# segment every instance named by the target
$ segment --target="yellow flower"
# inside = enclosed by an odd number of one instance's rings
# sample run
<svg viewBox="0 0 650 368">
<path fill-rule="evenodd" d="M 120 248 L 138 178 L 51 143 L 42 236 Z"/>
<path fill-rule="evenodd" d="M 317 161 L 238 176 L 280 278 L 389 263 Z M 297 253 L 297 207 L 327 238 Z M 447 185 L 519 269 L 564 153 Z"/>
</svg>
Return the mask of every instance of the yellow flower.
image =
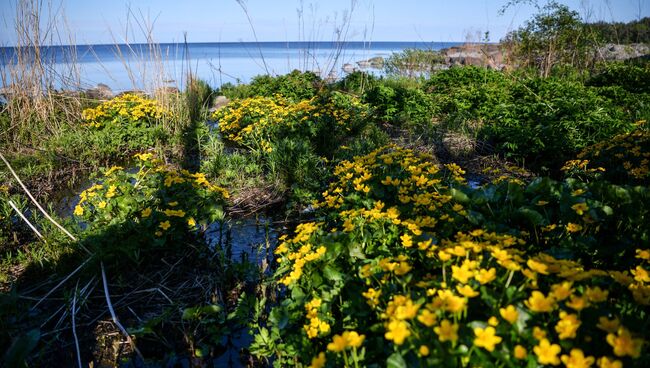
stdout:
<svg viewBox="0 0 650 368">
<path fill-rule="evenodd" d="M 411 333 L 406 322 L 398 320 L 391 320 L 388 325 L 388 330 L 385 334 L 385 338 L 388 340 L 392 340 L 397 345 L 402 345 L 404 341 L 407 337 L 411 335 Z"/>
<path fill-rule="evenodd" d="M 572 349 L 569 355 L 562 355 L 561 361 L 565 364 L 566 368 L 588 368 L 595 362 L 595 358 L 591 356 L 585 357 L 583 352 L 579 349 Z"/>
<path fill-rule="evenodd" d="M 533 291 L 531 297 L 525 301 L 525 305 L 533 312 L 550 312 L 554 309 L 555 303 L 555 299 L 551 296 L 545 297 L 544 294 L 538 291 Z"/>
<path fill-rule="evenodd" d="M 598 328 L 609 333 L 613 333 L 617 332 L 619 327 L 620 327 L 620 323 L 619 319 L 615 317 L 615 318 L 611 319 L 611 320 L 604 316 L 601 316 L 597 325 L 595 326 Z"/>
<path fill-rule="evenodd" d="M 539 262 L 533 259 L 529 259 L 527 262 L 528 267 L 532 270 L 536 272 L 544 275 L 548 275 L 548 267 L 545 263 Z"/>
<path fill-rule="evenodd" d="M 190 217 L 187 222 L 188 225 L 193 228 L 194 227 L 196 226 L 196 222 L 194 218 L 192 217 Z"/>
<path fill-rule="evenodd" d="M 534 326 L 533 331 L 533 336 L 536 340 L 541 341 L 541 340 L 546 338 L 546 331 L 542 329 L 537 326 Z"/>
<path fill-rule="evenodd" d="M 611 358 L 605 356 L 598 359 L 598 367 L 601 368 L 623 368 L 623 366 L 622 361 Z"/>
<path fill-rule="evenodd" d="M 353 331 L 346 331 L 342 334 L 345 339 L 348 347 L 357 348 L 361 346 L 365 338 L 365 335 L 359 335 L 357 332 Z"/>
<path fill-rule="evenodd" d="M 489 323 L 487 324 L 494 327 L 498 326 L 499 322 L 497 318 L 494 316 L 493 316 L 489 318 L 487 322 Z"/>
<path fill-rule="evenodd" d="M 576 338 L 576 333 L 581 324 L 581 322 L 576 314 L 569 314 L 564 311 L 560 312 L 560 321 L 556 324 L 555 329 L 558 335 L 561 340 L 569 338 Z"/>
<path fill-rule="evenodd" d="M 79 204 L 75 206 L 74 213 L 75 216 L 82 216 L 84 212 L 84 210 L 80 203 Z"/>
<path fill-rule="evenodd" d="M 549 203 L 548 201 L 540 200 L 535 204 L 538 206 L 543 206 Z"/>
<path fill-rule="evenodd" d="M 326 357 L 324 352 L 320 352 L 317 357 L 314 357 L 311 362 L 311 364 L 308 368 L 322 368 L 325 366 L 326 362 Z"/>
<path fill-rule="evenodd" d="M 638 258 L 646 260 L 650 260 L 650 249 L 636 249 L 636 258 Z"/>
<path fill-rule="evenodd" d="M 579 215 L 583 215 L 585 211 L 587 211 L 589 208 L 587 204 L 583 202 L 581 203 L 574 204 L 573 206 L 570 207 Z"/>
<path fill-rule="evenodd" d="M 161 227 L 163 230 L 167 230 L 171 225 L 169 221 L 165 221 L 159 224 L 160 229 Z"/>
<path fill-rule="evenodd" d="M 566 230 L 573 233 L 573 232 L 577 232 L 582 230 L 583 228 L 580 224 L 568 223 L 566 226 Z"/>
<path fill-rule="evenodd" d="M 111 198 L 115 196 L 116 191 L 117 187 L 115 185 L 111 185 L 108 190 L 105 196 L 107 198 Z"/>
<path fill-rule="evenodd" d="M 469 268 L 464 265 L 460 267 L 454 265 L 453 267 L 452 265 L 452 277 L 460 282 L 464 284 L 468 282 L 473 276 L 473 272 Z"/>
<path fill-rule="evenodd" d="M 427 356 L 431 353 L 430 352 L 429 348 L 425 345 L 421 345 L 419 348 L 419 352 L 420 356 L 426 357 Z"/>
<path fill-rule="evenodd" d="M 464 286 L 457 285 L 456 288 L 459 293 L 460 294 L 466 297 L 471 298 L 475 297 L 479 295 L 479 293 L 473 289 L 468 285 L 462 285 Z"/>
<path fill-rule="evenodd" d="M 436 315 L 427 309 L 423 309 L 420 313 L 417 318 L 417 320 L 423 324 L 428 327 L 432 327 L 436 322 L 437 317 L 436 316 Z"/>
<path fill-rule="evenodd" d="M 459 339 L 457 333 L 459 326 L 450 322 L 449 320 L 445 319 L 441 321 L 440 326 L 434 328 L 434 332 L 438 335 L 440 341 L 443 342 L 448 341 L 455 342 Z"/>
<path fill-rule="evenodd" d="M 643 340 L 639 339 L 633 339 L 629 331 L 624 327 L 620 327 L 616 334 L 611 333 L 607 335 L 606 339 L 607 343 L 613 347 L 614 354 L 620 357 L 628 355 L 633 358 L 637 358 L 640 356 Z"/>
<path fill-rule="evenodd" d="M 183 217 L 185 216 L 185 212 L 182 210 L 176 210 L 166 209 L 164 212 L 166 216 L 170 217 L 174 216 L 179 217 Z"/>
<path fill-rule="evenodd" d="M 473 329 L 476 337 L 474 340 L 474 345 L 478 347 L 484 347 L 487 351 L 492 352 L 497 344 L 498 344 L 502 341 L 502 337 L 496 336 L 496 331 L 491 325 L 484 329 L 478 327 Z"/>
<path fill-rule="evenodd" d="M 477 271 L 475 275 L 475 279 L 480 283 L 482 284 L 486 284 L 492 281 L 496 278 L 496 270 L 495 268 L 492 268 L 488 269 L 481 269 Z"/>
<path fill-rule="evenodd" d="M 402 239 L 402 244 L 405 248 L 409 248 L 412 247 L 413 244 L 411 236 L 407 234 L 405 234 L 400 237 L 401 241 Z"/>
<path fill-rule="evenodd" d="M 514 357 L 517 359 L 521 360 L 526 359 L 527 355 L 527 351 L 526 348 L 521 345 L 516 345 L 514 349 Z"/>
<path fill-rule="evenodd" d="M 330 351 L 335 352 L 340 352 L 346 349 L 347 345 L 347 343 L 346 339 L 342 336 L 337 334 L 333 336 L 333 340 L 327 345 L 327 349 Z"/>
<path fill-rule="evenodd" d="M 517 321 L 518 317 L 518 312 L 516 308 L 512 305 L 508 305 L 506 308 L 500 308 L 499 312 L 500 312 L 501 317 L 507 321 L 511 324 L 513 324 Z"/>
<path fill-rule="evenodd" d="M 599 303 L 602 302 L 606 301 L 608 296 L 608 292 L 607 290 L 603 290 L 599 287 L 597 286 L 593 288 L 587 287 L 584 294 L 587 298 L 589 302 Z"/>
<path fill-rule="evenodd" d="M 650 283 L 650 274 L 641 266 L 637 266 L 635 269 L 630 271 L 634 277 L 635 280 L 639 282 L 645 283 L 646 282 Z"/>
<path fill-rule="evenodd" d="M 560 359 L 557 355 L 561 352 L 561 348 L 559 345 L 550 343 L 549 340 L 544 338 L 540 341 L 539 345 L 535 346 L 533 350 L 537 357 L 538 362 L 541 364 L 560 365 Z"/>
<path fill-rule="evenodd" d="M 559 284 L 555 284 L 551 286 L 551 294 L 556 301 L 560 301 L 564 300 L 570 296 L 572 292 L 572 288 L 573 282 L 566 281 Z"/>
<path fill-rule="evenodd" d="M 589 306 L 589 304 L 588 300 L 584 297 L 580 297 L 573 295 L 572 295 L 569 302 L 566 302 L 566 306 L 567 306 L 575 310 L 580 311 L 585 308 Z"/>
<path fill-rule="evenodd" d="M 150 216 L 152 212 L 152 209 L 148 207 L 141 211 L 141 216 L 142 218 L 146 218 Z"/>
</svg>

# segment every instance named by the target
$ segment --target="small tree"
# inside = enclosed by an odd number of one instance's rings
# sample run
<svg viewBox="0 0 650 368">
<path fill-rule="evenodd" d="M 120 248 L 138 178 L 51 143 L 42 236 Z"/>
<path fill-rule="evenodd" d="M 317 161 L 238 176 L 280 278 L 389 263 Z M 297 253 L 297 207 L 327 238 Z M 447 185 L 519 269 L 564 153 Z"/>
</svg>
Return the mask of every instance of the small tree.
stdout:
<svg viewBox="0 0 650 368">
<path fill-rule="evenodd" d="M 589 66 L 591 62 L 590 53 L 591 49 L 589 39 L 586 34 L 587 30 L 576 11 L 572 11 L 566 6 L 553 1 L 539 9 L 538 13 L 522 27 L 506 35 L 505 43 L 510 43 L 514 50 L 513 54 L 521 67 L 532 67 L 538 70 L 541 76 L 548 77 L 555 65 L 569 65 L 580 68 Z"/>
</svg>

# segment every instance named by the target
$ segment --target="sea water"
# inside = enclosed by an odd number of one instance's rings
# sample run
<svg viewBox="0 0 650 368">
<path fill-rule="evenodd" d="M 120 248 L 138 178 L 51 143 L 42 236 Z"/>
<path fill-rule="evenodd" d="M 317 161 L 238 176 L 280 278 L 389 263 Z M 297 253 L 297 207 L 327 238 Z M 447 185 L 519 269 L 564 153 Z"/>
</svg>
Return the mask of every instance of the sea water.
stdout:
<svg viewBox="0 0 650 368">
<path fill-rule="evenodd" d="M 81 88 L 91 88 L 102 82 L 116 92 L 165 85 L 183 89 L 189 70 L 194 76 L 204 80 L 214 87 L 227 83 L 247 83 L 253 77 L 261 74 L 276 75 L 285 74 L 295 69 L 303 71 L 313 71 L 323 77 L 341 77 L 345 75 L 342 69 L 345 63 L 363 69 L 356 63 L 376 57 L 386 58 L 395 53 L 411 48 L 429 50 L 435 50 L 460 45 L 453 42 L 237 42 L 222 42 L 218 43 L 164 43 L 153 46 L 145 44 L 55 46 L 43 47 L 39 52 L 50 73 L 59 77 L 53 78 L 54 88 L 66 89 L 79 84 Z M 4 75 L 3 81 L 6 85 L 11 82 L 11 63 L 15 63 L 17 50 L 12 47 L 0 48 L 0 66 Z M 71 70 L 71 65 L 78 69 Z"/>
</svg>

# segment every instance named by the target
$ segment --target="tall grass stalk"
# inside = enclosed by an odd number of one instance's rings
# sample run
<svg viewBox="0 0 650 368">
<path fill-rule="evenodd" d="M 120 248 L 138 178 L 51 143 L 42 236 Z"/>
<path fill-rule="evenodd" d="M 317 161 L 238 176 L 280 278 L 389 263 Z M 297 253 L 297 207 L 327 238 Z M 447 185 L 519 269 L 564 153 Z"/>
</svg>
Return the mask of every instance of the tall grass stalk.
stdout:
<svg viewBox="0 0 650 368">
<path fill-rule="evenodd" d="M 35 0 L 17 0 L 14 4 L 15 12 L 14 17 L 15 43 L 9 55 L 2 55 L 7 60 L 1 73 L 3 92 L 6 102 L 4 108 L 10 118 L 7 126 L 0 126 L 0 141 L 5 142 L 5 149 L 10 150 L 38 145 L 40 139 L 44 135 L 58 135 L 66 122 L 79 120 L 81 101 L 75 96 L 60 91 L 78 90 L 80 83 L 80 75 L 76 60 L 76 51 L 74 47 L 55 48 L 51 45 L 75 44 L 74 36 L 68 29 L 62 6 L 55 4 L 51 1 L 46 2 Z"/>
</svg>

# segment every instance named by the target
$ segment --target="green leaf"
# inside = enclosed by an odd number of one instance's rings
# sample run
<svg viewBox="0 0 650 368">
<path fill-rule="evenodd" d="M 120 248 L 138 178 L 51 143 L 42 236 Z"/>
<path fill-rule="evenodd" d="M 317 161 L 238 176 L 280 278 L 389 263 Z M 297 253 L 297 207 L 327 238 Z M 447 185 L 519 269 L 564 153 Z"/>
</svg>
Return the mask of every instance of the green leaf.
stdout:
<svg viewBox="0 0 650 368">
<path fill-rule="evenodd" d="M 517 214 L 522 217 L 529 221 L 532 225 L 537 226 L 541 225 L 543 224 L 545 219 L 544 218 L 540 213 L 533 209 L 529 207 L 521 207 L 517 210 Z"/>
<path fill-rule="evenodd" d="M 195 307 L 187 308 L 183 311 L 182 319 L 187 320 L 196 319 L 203 315 L 212 315 L 220 313 L 223 309 L 223 307 L 217 304 L 211 304 L 211 305 Z"/>
<path fill-rule="evenodd" d="M 287 326 L 289 319 L 288 313 L 286 309 L 281 307 L 273 308 L 269 315 L 269 321 L 275 325 L 281 330 Z"/>
<path fill-rule="evenodd" d="M 613 210 L 610 206 L 605 205 L 603 206 L 602 207 L 602 211 L 608 216 L 609 216 L 613 215 L 614 211 Z"/>
<path fill-rule="evenodd" d="M 406 368 L 407 366 L 406 362 L 402 356 L 399 352 L 396 352 L 387 358 L 387 368 Z"/>
<path fill-rule="evenodd" d="M 343 274 L 335 267 L 331 265 L 327 265 L 323 270 L 323 274 L 327 280 L 332 281 L 338 281 L 342 280 L 343 276 Z"/>
<path fill-rule="evenodd" d="M 450 189 L 450 194 L 454 200 L 460 203 L 467 203 L 471 200 L 470 199 L 466 194 L 461 191 L 454 188 Z"/>
</svg>

